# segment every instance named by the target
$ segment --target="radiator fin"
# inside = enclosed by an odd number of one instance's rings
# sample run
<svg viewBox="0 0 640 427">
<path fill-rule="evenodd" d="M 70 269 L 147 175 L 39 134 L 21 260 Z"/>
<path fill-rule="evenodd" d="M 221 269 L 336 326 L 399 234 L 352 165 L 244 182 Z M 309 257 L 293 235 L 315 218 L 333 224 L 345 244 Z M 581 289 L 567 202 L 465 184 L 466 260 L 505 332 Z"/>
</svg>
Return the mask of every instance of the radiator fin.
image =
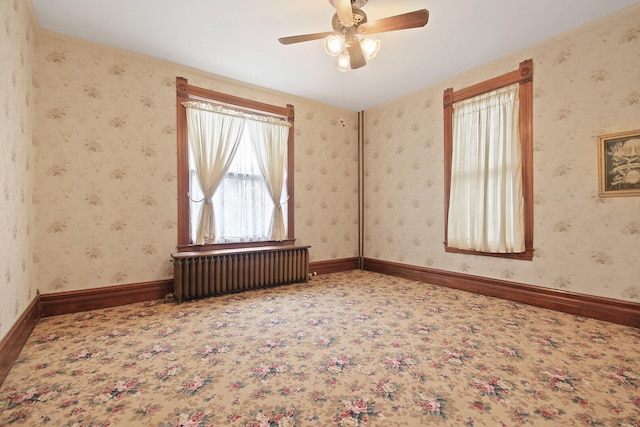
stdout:
<svg viewBox="0 0 640 427">
<path fill-rule="evenodd" d="M 255 289 L 307 281 L 309 270 L 309 261 L 308 246 L 290 245 L 267 250 L 261 249 L 231 253 L 227 251 L 213 251 L 202 254 L 191 252 L 186 255 L 181 253 L 173 254 L 174 270 L 174 295 L 179 304 L 184 300 L 215 296 Z"/>
</svg>

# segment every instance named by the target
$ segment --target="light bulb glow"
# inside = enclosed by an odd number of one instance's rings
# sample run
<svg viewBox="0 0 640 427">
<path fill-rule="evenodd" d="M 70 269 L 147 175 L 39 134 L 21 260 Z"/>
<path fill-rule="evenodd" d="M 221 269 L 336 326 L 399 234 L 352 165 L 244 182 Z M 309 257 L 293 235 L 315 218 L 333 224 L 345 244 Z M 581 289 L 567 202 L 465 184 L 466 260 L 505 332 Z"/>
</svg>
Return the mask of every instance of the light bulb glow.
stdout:
<svg viewBox="0 0 640 427">
<path fill-rule="evenodd" d="M 344 42 L 342 38 L 336 35 L 329 35 L 325 40 L 325 50 L 329 55 L 333 56 L 337 56 L 342 50 Z"/>
<path fill-rule="evenodd" d="M 337 61 L 336 66 L 340 71 L 346 71 L 351 69 L 350 62 L 350 58 L 349 54 L 347 50 L 343 50 L 338 59 L 338 63 Z"/>
<path fill-rule="evenodd" d="M 375 40 L 368 38 L 364 38 L 361 42 L 361 46 L 364 53 L 367 59 L 371 59 L 376 56 L 380 48 L 380 40 Z"/>
</svg>

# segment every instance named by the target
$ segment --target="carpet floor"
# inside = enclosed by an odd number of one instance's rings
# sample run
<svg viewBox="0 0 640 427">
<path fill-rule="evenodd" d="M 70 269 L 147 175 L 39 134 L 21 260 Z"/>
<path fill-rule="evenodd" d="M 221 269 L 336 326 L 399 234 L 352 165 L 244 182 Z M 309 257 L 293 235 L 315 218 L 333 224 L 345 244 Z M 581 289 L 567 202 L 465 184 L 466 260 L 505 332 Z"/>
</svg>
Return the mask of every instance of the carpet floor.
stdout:
<svg viewBox="0 0 640 427">
<path fill-rule="evenodd" d="M 0 388 L 0 425 L 104 426 L 416 426 L 420 425 L 475 426 L 559 425 L 566 426 L 640 426 L 640 330 L 427 284 L 363 271 L 319 275 L 306 283 L 181 303 L 158 301 L 41 319 Z"/>
</svg>

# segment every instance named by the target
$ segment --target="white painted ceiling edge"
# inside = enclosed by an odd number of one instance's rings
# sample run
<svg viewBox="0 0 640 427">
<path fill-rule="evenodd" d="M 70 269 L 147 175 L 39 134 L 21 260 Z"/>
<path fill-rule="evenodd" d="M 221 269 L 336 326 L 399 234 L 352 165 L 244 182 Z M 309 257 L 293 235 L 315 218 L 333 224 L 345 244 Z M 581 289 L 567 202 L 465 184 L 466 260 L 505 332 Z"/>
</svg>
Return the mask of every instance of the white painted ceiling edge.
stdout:
<svg viewBox="0 0 640 427">
<path fill-rule="evenodd" d="M 336 59 L 325 53 L 322 39 L 285 46 L 278 42 L 279 37 L 331 31 L 331 20 L 335 11 L 327 0 L 108 0 L 31 0 L 40 28 L 183 65 L 217 75 L 353 111 L 362 111 L 424 87 L 639 3 L 634 0 L 370 0 L 363 8 L 370 21 L 425 8 L 429 10 L 429 23 L 424 27 L 384 33 L 375 36 L 381 41 L 380 53 L 363 68 L 342 72 L 334 67 Z"/>
</svg>

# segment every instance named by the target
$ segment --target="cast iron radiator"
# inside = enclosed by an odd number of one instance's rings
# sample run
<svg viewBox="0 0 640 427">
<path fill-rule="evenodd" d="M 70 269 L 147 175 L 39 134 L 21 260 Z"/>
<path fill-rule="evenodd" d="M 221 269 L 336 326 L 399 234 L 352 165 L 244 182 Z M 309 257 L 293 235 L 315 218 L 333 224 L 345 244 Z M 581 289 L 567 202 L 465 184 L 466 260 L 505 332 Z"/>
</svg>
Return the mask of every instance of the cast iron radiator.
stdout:
<svg viewBox="0 0 640 427">
<path fill-rule="evenodd" d="M 285 245 L 253 248 L 222 250 L 217 250 L 205 252 L 180 252 L 172 254 L 174 266 L 174 296 L 179 304 L 183 300 L 214 296 L 254 289 L 307 281 L 309 272 L 309 246 L 295 245 Z"/>
</svg>

